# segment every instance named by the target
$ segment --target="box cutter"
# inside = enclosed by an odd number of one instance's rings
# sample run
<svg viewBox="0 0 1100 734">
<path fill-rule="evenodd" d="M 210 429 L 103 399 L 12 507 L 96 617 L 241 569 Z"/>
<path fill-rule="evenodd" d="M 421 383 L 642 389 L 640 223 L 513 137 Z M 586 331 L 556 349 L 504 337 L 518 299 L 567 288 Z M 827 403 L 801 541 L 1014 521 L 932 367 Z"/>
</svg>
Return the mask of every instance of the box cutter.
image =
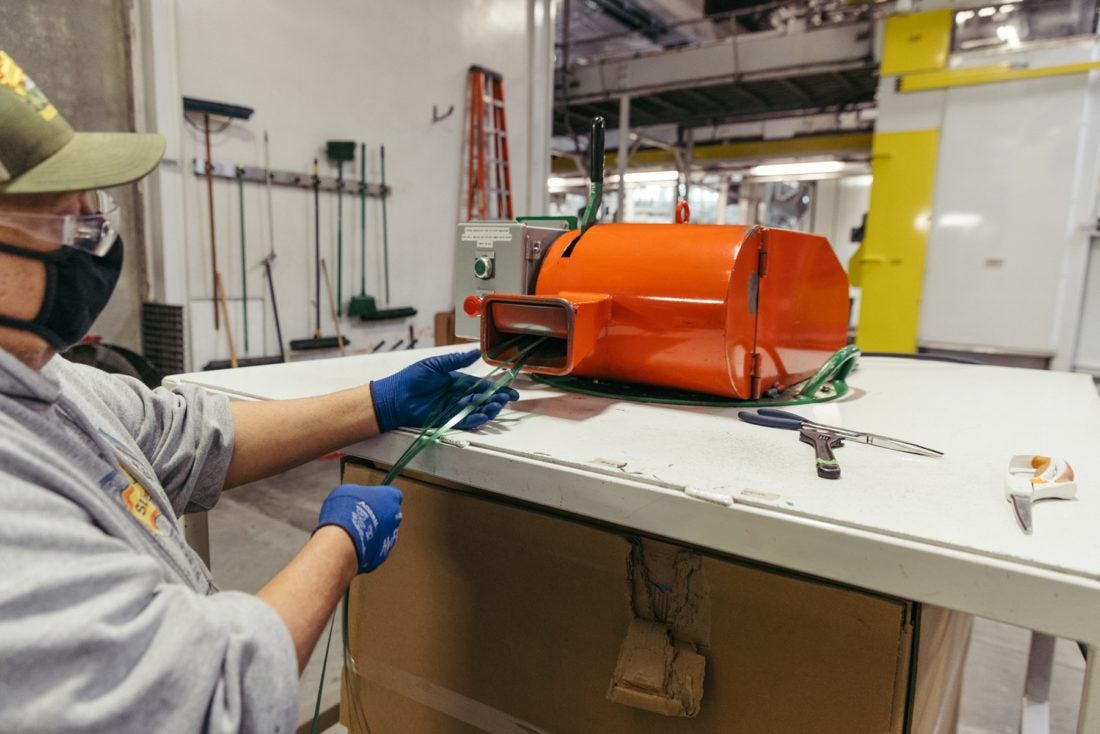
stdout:
<svg viewBox="0 0 1100 734">
<path fill-rule="evenodd" d="M 792 412 L 769 408 L 762 408 L 755 412 L 739 411 L 738 418 L 751 424 L 800 431 L 800 441 L 813 445 L 815 449 L 817 474 L 823 478 L 836 479 L 840 477 L 840 468 L 831 449 L 842 446 L 844 439 L 874 446 L 927 456 L 943 456 L 942 452 L 913 443 L 881 435 L 817 423 Z"/>
<path fill-rule="evenodd" d="M 1056 498 L 1061 499 L 1073 499 L 1076 494 L 1076 485 L 1073 469 L 1064 459 L 1037 455 L 1016 455 L 1010 460 L 1006 481 L 1006 497 L 1012 505 L 1018 522 L 1024 533 L 1030 535 L 1032 531 L 1032 503 L 1038 500 Z"/>
</svg>

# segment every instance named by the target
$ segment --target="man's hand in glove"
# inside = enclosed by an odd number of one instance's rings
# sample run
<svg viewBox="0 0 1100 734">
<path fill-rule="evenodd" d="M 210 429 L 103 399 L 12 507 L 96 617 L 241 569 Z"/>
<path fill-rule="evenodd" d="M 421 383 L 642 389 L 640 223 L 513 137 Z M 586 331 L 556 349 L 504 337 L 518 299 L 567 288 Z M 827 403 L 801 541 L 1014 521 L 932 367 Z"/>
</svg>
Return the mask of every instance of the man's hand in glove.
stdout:
<svg viewBox="0 0 1100 734">
<path fill-rule="evenodd" d="M 419 428 L 444 404 L 450 406 L 439 422 L 448 420 L 491 386 L 491 382 L 457 371 L 472 364 L 479 358 L 479 350 L 452 353 L 424 359 L 391 376 L 372 382 L 370 386 L 377 422 L 383 433 L 401 426 Z M 519 398 L 518 392 L 510 388 L 503 388 L 461 421 L 456 427 L 466 430 L 474 429 L 495 418 L 506 403 Z"/>
<path fill-rule="evenodd" d="M 338 526 L 347 532 L 354 544 L 358 561 L 358 573 L 369 573 L 383 563 L 396 542 L 402 517 L 400 507 L 403 497 L 401 491 L 391 486 L 366 486 L 345 484 L 332 491 L 322 505 L 317 528 L 329 525 Z"/>
</svg>

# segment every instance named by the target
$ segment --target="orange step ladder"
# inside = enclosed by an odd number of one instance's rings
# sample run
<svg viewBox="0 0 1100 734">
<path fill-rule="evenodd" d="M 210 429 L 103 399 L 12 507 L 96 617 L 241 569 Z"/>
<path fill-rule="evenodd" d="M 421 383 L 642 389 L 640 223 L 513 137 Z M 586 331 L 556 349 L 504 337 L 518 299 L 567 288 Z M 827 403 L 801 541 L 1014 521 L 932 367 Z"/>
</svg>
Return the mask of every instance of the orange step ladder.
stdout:
<svg viewBox="0 0 1100 734">
<path fill-rule="evenodd" d="M 468 132 L 466 144 L 465 166 L 466 220 L 513 219 L 513 209 L 510 180 L 510 169 L 502 74 L 474 65 L 468 69 Z"/>
</svg>

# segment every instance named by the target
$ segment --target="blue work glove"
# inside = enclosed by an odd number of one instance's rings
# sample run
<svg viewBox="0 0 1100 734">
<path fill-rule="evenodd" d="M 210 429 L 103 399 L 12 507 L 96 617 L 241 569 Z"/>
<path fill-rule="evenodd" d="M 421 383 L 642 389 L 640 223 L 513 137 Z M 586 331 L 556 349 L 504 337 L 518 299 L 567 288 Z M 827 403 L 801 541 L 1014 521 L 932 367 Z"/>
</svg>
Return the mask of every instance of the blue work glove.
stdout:
<svg viewBox="0 0 1100 734">
<path fill-rule="evenodd" d="M 329 525 L 339 526 L 346 531 L 354 543 L 358 560 L 358 573 L 369 573 L 383 563 L 396 542 L 402 517 L 400 507 L 403 497 L 401 491 L 391 486 L 368 486 L 345 484 L 333 490 L 322 504 L 317 528 Z"/>
<path fill-rule="evenodd" d="M 452 353 L 429 358 L 416 363 L 391 376 L 372 382 L 370 386 L 376 416 L 380 429 L 384 432 L 403 426 L 421 428 L 442 404 L 447 404 L 449 408 L 438 423 L 444 423 L 492 385 L 489 381 L 456 371 L 474 363 L 481 354 L 477 349 L 468 352 Z M 464 430 L 474 429 L 495 418 L 506 403 L 519 398 L 519 393 L 511 388 L 502 388 L 456 426 Z"/>
</svg>

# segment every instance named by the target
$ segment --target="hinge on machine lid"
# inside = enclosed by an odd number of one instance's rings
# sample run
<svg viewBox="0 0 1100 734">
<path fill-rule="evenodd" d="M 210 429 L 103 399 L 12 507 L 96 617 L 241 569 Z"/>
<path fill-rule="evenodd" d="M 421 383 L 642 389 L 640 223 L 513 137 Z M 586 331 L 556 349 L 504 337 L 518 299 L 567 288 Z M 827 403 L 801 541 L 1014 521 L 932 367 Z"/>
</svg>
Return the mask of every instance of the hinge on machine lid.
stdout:
<svg viewBox="0 0 1100 734">
<path fill-rule="evenodd" d="M 766 277 L 767 271 L 767 252 L 762 245 L 758 253 L 758 266 L 757 271 L 760 278 Z"/>
<path fill-rule="evenodd" d="M 750 398 L 755 400 L 760 398 L 760 374 L 761 356 L 759 352 L 755 352 L 751 355 L 750 376 Z"/>
<path fill-rule="evenodd" d="M 525 235 L 524 243 L 525 247 L 525 258 L 529 261 L 539 261 L 542 255 L 542 242 L 538 239 L 529 235 Z"/>
</svg>

